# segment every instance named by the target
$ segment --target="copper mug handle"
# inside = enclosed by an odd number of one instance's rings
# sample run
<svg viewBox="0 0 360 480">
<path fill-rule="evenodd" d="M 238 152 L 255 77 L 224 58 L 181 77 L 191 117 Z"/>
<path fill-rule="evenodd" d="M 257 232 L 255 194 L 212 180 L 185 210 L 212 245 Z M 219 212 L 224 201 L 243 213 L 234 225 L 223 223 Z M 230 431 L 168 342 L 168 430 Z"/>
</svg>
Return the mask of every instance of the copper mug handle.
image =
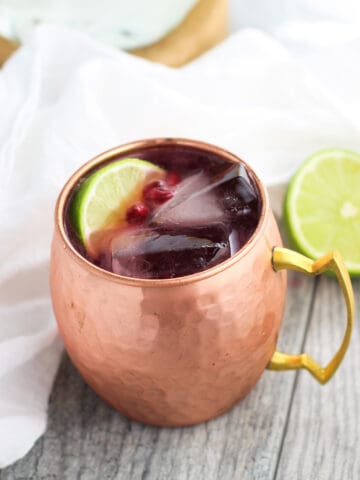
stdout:
<svg viewBox="0 0 360 480">
<path fill-rule="evenodd" d="M 347 310 L 347 325 L 343 340 L 339 349 L 326 367 L 322 367 L 309 355 L 305 353 L 297 355 L 286 354 L 281 352 L 275 351 L 267 367 L 269 370 L 291 370 L 305 368 L 314 376 L 319 383 L 324 384 L 332 377 L 339 366 L 345 354 L 348 347 L 352 331 L 354 320 L 354 296 L 351 281 L 347 270 L 340 254 L 336 251 L 330 252 L 319 259 L 314 261 L 298 253 L 288 249 L 275 247 L 273 251 L 272 261 L 274 270 L 289 269 L 298 271 L 312 275 L 317 275 L 330 270 L 334 272 L 338 280 L 344 296 Z"/>
</svg>

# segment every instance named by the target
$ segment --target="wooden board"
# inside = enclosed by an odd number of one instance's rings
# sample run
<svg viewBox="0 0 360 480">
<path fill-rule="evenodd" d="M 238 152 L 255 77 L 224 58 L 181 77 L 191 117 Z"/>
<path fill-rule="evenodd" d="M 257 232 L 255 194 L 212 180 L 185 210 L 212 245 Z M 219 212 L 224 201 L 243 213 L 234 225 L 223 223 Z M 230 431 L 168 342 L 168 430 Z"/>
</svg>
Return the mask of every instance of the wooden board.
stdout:
<svg viewBox="0 0 360 480">
<path fill-rule="evenodd" d="M 192 60 L 225 39 L 228 33 L 228 0 L 199 0 L 186 17 L 182 23 L 167 35 L 154 44 L 133 50 L 132 53 L 152 61 L 175 67 L 181 66 Z"/>
<path fill-rule="evenodd" d="M 1 36 L 0 37 L 0 67 L 11 55 L 18 47 L 18 44 L 8 39 Z"/>
</svg>

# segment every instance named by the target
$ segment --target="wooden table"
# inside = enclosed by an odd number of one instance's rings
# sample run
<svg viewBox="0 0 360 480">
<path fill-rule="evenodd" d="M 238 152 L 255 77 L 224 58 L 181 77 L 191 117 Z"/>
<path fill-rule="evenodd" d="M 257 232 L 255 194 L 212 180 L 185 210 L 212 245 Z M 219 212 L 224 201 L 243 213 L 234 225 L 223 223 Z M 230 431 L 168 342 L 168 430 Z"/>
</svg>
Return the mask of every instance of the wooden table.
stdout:
<svg viewBox="0 0 360 480">
<path fill-rule="evenodd" d="M 54 480 L 60 479 L 103 480 L 118 479 L 145 480 L 213 480 L 269 480 L 356 480 L 360 478 L 360 377 L 358 373 L 360 365 L 360 343 L 358 327 L 356 326 L 350 348 L 344 362 L 331 382 L 321 387 L 306 371 L 294 372 L 265 372 L 254 390 L 231 411 L 217 419 L 195 427 L 169 429 L 144 426 L 124 418 L 100 400 L 82 380 L 65 355 L 50 400 L 48 429 L 26 457 L 0 473 L 1 480 L 25 479 Z M 328 360 L 339 344 L 345 325 L 345 311 L 339 288 L 334 280 L 325 277 L 314 279 L 290 273 L 286 316 L 279 341 L 279 347 L 288 352 L 300 352 L 305 350 L 321 361 Z M 358 301 L 360 296 L 360 282 L 354 282 L 355 294 Z"/>
</svg>

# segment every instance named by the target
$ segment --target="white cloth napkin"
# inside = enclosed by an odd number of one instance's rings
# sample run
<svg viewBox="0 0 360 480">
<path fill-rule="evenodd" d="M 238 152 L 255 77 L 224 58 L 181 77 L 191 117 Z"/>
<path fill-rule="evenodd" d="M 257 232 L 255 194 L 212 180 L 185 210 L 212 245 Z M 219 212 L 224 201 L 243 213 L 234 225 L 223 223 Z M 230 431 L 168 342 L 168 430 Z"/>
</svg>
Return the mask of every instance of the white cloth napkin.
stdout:
<svg viewBox="0 0 360 480">
<path fill-rule="evenodd" d="M 49 300 L 48 277 L 49 252 L 53 223 L 53 207 L 61 186 L 76 168 L 94 155 L 112 146 L 140 138 L 156 136 L 179 136 L 196 138 L 218 144 L 240 155 L 250 163 L 268 185 L 284 182 L 306 156 L 319 148 L 337 146 L 360 150 L 360 61 L 360 36 L 347 43 L 312 49 L 295 47 L 296 54 L 266 34 L 250 29 L 237 32 L 221 45 L 182 69 L 174 70 L 139 59 L 101 45 L 74 31 L 52 27 L 40 27 L 27 44 L 19 50 L 0 72 L 0 468 L 11 463 L 26 453 L 45 429 L 47 402 L 60 357 L 61 347 Z"/>
</svg>

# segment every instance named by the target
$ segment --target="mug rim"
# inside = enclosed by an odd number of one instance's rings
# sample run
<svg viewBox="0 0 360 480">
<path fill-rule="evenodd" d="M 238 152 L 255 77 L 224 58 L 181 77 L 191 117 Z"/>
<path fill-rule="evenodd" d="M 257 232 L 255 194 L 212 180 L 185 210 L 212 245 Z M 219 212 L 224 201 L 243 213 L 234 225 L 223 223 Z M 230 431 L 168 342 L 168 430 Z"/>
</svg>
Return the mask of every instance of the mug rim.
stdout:
<svg viewBox="0 0 360 480">
<path fill-rule="evenodd" d="M 205 142 L 183 138 L 173 137 L 160 137 L 139 140 L 113 147 L 97 155 L 78 168 L 68 179 L 59 194 L 55 209 L 55 229 L 59 233 L 64 246 L 75 261 L 98 276 L 121 284 L 140 287 L 166 287 L 190 284 L 209 278 L 227 269 L 243 258 L 254 246 L 262 233 L 269 204 L 267 192 L 263 184 L 252 168 L 241 158 L 221 147 Z M 208 269 L 185 276 L 163 279 L 147 279 L 123 276 L 103 269 L 90 262 L 75 249 L 65 229 L 65 211 L 68 199 L 77 183 L 89 172 L 105 161 L 115 160 L 119 155 L 130 154 L 134 151 L 144 150 L 163 146 L 183 146 L 205 151 L 216 155 L 236 163 L 242 163 L 251 174 L 259 191 L 261 202 L 261 210 L 259 220 L 256 228 L 249 240 L 234 254 L 224 261 Z"/>
</svg>

